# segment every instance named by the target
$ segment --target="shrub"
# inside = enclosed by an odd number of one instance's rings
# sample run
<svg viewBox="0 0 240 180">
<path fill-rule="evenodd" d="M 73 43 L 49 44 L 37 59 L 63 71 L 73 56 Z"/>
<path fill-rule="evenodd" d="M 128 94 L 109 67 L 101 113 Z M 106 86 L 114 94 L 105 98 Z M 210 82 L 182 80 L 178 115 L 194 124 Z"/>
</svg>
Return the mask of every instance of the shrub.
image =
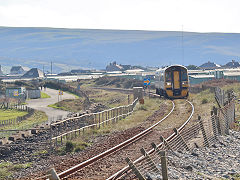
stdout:
<svg viewBox="0 0 240 180">
<path fill-rule="evenodd" d="M 147 107 L 144 105 L 140 105 L 138 108 L 138 110 L 140 110 L 147 111 Z"/>
<path fill-rule="evenodd" d="M 118 88 L 121 88 L 121 85 L 120 84 L 116 84 L 117 89 Z"/>
<path fill-rule="evenodd" d="M 205 97 L 203 100 L 202 98 L 202 104 L 204 104 L 208 103 L 208 101 Z"/>
<path fill-rule="evenodd" d="M 70 141 L 67 141 L 66 144 L 65 151 L 68 152 L 72 152 L 74 148 L 74 144 Z"/>
</svg>

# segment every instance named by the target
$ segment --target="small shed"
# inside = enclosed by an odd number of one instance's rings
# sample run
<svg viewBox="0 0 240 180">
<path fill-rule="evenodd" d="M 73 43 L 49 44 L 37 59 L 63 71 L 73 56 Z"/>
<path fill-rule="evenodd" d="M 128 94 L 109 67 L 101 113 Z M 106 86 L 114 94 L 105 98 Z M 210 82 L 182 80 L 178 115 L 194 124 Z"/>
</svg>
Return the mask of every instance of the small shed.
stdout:
<svg viewBox="0 0 240 180">
<path fill-rule="evenodd" d="M 7 87 L 6 90 L 6 97 L 13 98 L 25 98 L 26 96 L 26 88 L 24 87 Z"/>
</svg>

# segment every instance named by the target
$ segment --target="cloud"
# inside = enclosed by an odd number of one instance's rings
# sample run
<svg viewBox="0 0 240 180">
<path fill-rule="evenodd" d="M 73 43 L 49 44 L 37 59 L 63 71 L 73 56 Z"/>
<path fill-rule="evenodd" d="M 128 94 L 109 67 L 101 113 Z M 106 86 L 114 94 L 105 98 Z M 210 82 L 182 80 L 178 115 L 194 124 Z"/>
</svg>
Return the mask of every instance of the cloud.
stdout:
<svg viewBox="0 0 240 180">
<path fill-rule="evenodd" d="M 9 0 L 5 1 L 0 1 L 0 12 L 1 26 L 28 27 L 52 27 L 75 28 L 106 29 L 117 29 L 140 30 L 164 30 L 181 31 L 183 24 L 185 29 L 183 30 L 197 32 L 240 32 L 240 26 L 238 18 L 240 14 L 239 8 L 240 4 L 240 0 L 180 0 L 123 0 L 49 0 Z"/>
<path fill-rule="evenodd" d="M 205 46 L 204 48 L 209 50 L 205 51 L 205 54 L 212 53 L 220 54 L 230 56 L 238 56 L 238 57 L 240 56 L 240 52 L 239 48 L 234 48 L 226 46 L 218 46 L 208 45 L 210 46 Z"/>
</svg>

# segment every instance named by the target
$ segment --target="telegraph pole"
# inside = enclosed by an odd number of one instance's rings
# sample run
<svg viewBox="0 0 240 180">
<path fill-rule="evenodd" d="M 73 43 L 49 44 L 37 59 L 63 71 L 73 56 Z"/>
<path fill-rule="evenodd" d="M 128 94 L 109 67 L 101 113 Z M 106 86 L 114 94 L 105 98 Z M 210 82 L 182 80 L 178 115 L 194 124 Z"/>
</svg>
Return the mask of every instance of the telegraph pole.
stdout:
<svg viewBox="0 0 240 180">
<path fill-rule="evenodd" d="M 51 62 L 51 76 L 52 74 L 52 60 Z"/>
</svg>

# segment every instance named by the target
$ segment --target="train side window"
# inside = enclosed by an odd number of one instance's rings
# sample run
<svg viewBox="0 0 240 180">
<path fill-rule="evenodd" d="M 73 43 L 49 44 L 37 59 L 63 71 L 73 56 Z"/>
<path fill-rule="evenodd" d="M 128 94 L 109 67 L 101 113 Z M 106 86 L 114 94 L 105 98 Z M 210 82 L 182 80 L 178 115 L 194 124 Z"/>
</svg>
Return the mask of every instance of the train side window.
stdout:
<svg viewBox="0 0 240 180">
<path fill-rule="evenodd" d="M 171 72 L 166 72 L 166 80 L 167 82 L 171 81 Z"/>
<path fill-rule="evenodd" d="M 182 81 L 187 81 L 188 80 L 187 77 L 187 71 L 186 70 L 182 70 L 181 73 Z"/>
</svg>

